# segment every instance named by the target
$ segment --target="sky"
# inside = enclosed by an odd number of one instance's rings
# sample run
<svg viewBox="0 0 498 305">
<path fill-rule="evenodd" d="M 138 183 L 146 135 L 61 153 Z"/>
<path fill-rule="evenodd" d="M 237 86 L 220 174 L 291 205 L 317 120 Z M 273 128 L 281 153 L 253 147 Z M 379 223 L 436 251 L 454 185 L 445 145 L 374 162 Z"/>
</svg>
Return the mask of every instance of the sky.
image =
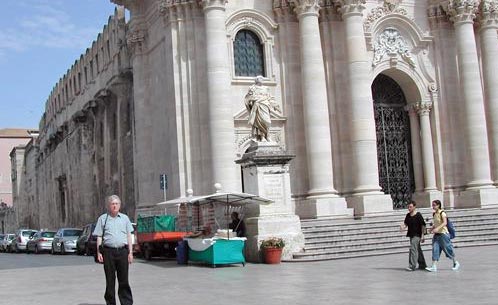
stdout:
<svg viewBox="0 0 498 305">
<path fill-rule="evenodd" d="M 109 0 L 0 0 L 1 5 L 0 14 L 0 128 L 30 128 L 38 129 L 40 120 L 44 111 L 46 101 L 52 89 L 71 66 L 91 45 L 108 21 L 109 16 L 114 14 L 115 5 Z"/>
</svg>

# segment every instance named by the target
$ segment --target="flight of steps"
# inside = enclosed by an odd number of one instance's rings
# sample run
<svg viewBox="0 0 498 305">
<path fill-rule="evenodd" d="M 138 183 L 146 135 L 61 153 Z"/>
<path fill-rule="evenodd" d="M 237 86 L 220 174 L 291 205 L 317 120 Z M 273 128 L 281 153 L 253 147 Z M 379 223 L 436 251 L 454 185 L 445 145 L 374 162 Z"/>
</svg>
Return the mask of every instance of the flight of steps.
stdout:
<svg viewBox="0 0 498 305">
<path fill-rule="evenodd" d="M 315 261 L 399 253 L 407 253 L 409 246 L 409 239 L 406 235 L 406 231 L 400 232 L 400 225 L 403 221 L 407 211 L 394 211 L 390 216 L 364 217 L 360 219 L 322 219 L 302 220 L 301 224 L 305 239 L 304 251 L 293 254 L 291 261 L 299 262 L 304 261 Z M 456 237 L 452 240 L 455 248 L 475 246 L 498 245 L 498 209 L 458 209 L 456 210 L 447 210 L 448 216 L 454 224 L 456 229 Z M 417 209 L 423 214 L 424 219 L 429 218 L 428 223 L 432 221 L 432 209 Z M 426 235 L 426 240 L 422 247 L 423 250 L 431 249 L 432 234 Z"/>
</svg>

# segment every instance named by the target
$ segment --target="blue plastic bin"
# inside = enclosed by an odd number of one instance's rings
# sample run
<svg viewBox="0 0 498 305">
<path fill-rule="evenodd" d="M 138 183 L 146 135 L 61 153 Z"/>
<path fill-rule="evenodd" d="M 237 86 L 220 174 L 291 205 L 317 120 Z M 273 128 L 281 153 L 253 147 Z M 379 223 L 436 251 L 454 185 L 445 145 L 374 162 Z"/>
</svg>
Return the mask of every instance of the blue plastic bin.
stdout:
<svg viewBox="0 0 498 305">
<path fill-rule="evenodd" d="M 183 241 L 179 241 L 177 246 L 176 249 L 176 255 L 177 263 L 182 265 L 186 265 L 188 262 L 188 244 L 186 240 L 181 240 Z"/>
</svg>

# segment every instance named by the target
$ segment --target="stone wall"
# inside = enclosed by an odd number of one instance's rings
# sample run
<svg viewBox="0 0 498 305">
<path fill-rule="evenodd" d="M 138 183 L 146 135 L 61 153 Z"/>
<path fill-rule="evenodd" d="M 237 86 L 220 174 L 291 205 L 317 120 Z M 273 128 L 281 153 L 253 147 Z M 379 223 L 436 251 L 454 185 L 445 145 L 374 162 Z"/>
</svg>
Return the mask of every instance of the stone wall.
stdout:
<svg viewBox="0 0 498 305">
<path fill-rule="evenodd" d="M 123 199 L 122 211 L 133 215 L 135 204 L 133 164 L 133 136 L 134 132 L 133 107 L 133 79 L 130 69 L 128 48 L 126 44 L 126 34 L 127 28 L 124 16 L 124 9 L 117 9 L 95 41 L 58 82 L 47 100 L 45 113 L 40 123 L 40 135 L 36 143 L 37 148 L 26 153 L 26 171 L 30 177 L 26 177 L 26 181 L 35 180 L 31 187 L 25 184 L 23 204 L 28 209 L 22 212 L 22 223 L 38 228 L 56 228 L 64 226 L 80 226 L 93 221 L 105 210 L 105 197 L 115 193 Z"/>
</svg>

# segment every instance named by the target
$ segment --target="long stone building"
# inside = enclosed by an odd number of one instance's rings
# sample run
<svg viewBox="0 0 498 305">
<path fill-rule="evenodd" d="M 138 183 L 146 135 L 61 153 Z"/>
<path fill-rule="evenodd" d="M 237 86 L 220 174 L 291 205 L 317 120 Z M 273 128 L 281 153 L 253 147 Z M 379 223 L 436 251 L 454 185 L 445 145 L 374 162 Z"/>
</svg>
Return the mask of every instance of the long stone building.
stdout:
<svg viewBox="0 0 498 305">
<path fill-rule="evenodd" d="M 80 224 L 93 218 L 102 211 L 104 196 L 113 192 L 122 195 L 126 212 L 132 213 L 135 208 L 164 200 L 158 176 L 168 174 L 167 198 L 184 196 L 187 189 L 192 188 L 196 194 L 210 193 L 215 182 L 220 182 L 225 190 L 243 191 L 240 167 L 235 162 L 248 148 L 251 138 L 243 96 L 259 74 L 283 111 L 272 118 L 271 139 L 296 156 L 290 166 L 293 211 L 302 218 L 380 214 L 403 207 L 412 199 L 427 207 L 432 199 L 442 199 L 447 207 L 485 207 L 498 204 L 498 74 L 498 1 L 494 0 L 273 0 L 111 0 L 131 11 L 128 23 L 120 7 L 94 43 L 59 81 L 49 97 L 41 123 L 35 162 L 40 224 Z"/>
</svg>

